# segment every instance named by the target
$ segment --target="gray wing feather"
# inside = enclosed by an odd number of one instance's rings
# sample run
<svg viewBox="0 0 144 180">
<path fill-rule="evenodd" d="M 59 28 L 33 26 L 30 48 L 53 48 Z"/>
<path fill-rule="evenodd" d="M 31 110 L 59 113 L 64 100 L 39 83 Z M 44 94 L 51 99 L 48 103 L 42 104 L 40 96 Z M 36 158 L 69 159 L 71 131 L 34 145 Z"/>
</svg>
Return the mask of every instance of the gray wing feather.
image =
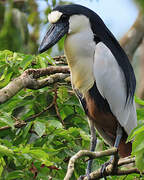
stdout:
<svg viewBox="0 0 144 180">
<path fill-rule="evenodd" d="M 93 72 L 97 86 L 98 89 L 101 94 L 108 102 L 111 110 L 121 125 L 129 135 L 131 131 L 131 130 L 137 126 L 137 121 L 135 104 L 134 100 L 133 103 L 125 105 L 126 99 L 126 89 L 125 78 L 121 68 L 119 66 L 113 55 L 109 49 L 101 42 L 96 45 L 96 48 L 94 58 L 94 65 Z"/>
</svg>

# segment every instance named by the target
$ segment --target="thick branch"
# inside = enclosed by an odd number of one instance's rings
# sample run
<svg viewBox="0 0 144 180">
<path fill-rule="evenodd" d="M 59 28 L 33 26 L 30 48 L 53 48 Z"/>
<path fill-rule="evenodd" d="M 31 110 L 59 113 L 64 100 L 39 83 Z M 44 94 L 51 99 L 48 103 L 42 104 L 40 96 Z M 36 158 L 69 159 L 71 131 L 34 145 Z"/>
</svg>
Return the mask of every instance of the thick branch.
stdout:
<svg viewBox="0 0 144 180">
<path fill-rule="evenodd" d="M 93 159 L 105 156 L 116 155 L 117 155 L 117 149 L 113 147 L 111 149 L 99 152 L 93 152 L 85 150 L 82 150 L 75 154 L 69 161 L 67 172 L 65 177 L 64 180 L 69 180 L 72 176 L 74 169 L 74 164 L 78 158 L 79 159 L 80 157 L 87 156 Z M 123 165 L 125 165 L 136 162 L 135 161 L 135 158 L 121 159 L 120 160 L 114 167 L 115 162 L 116 163 L 118 159 L 116 158 L 117 159 L 113 162 L 114 164 L 111 164 L 106 167 L 105 177 L 106 176 L 112 176 L 116 175 L 118 176 L 122 175 L 126 175 L 134 173 L 140 174 L 140 171 L 136 168 L 127 169 L 123 170 L 116 168 Z M 90 174 L 90 179 L 92 180 L 102 178 L 101 172 L 101 168 L 95 171 Z M 86 177 L 84 177 L 84 180 L 88 180 L 88 178 Z"/>
<path fill-rule="evenodd" d="M 118 162 L 118 166 L 121 166 L 133 163 L 135 162 L 135 158 L 130 158 L 126 159 L 122 159 Z"/>
<path fill-rule="evenodd" d="M 139 13 L 139 15 L 136 20 L 132 27 L 130 29 L 120 41 L 120 43 L 123 48 L 131 61 L 132 59 L 132 58 L 136 50 L 142 41 L 144 34 L 144 17 L 143 13 Z"/>
<path fill-rule="evenodd" d="M 63 80 L 69 76 L 69 74 L 57 73 L 55 74 L 50 76 L 50 77 L 40 80 L 35 80 L 34 78 L 33 83 L 27 85 L 26 88 L 32 89 L 36 89 L 34 90 L 38 89 L 48 86 L 55 83 L 55 82 L 59 82 Z"/>
<path fill-rule="evenodd" d="M 22 89 L 24 88 L 35 89 L 39 89 L 43 87 L 47 86 L 64 79 L 70 75 L 68 74 L 62 74 L 65 73 L 69 73 L 69 68 L 64 66 L 54 66 L 43 69 L 31 69 L 27 70 L 20 76 L 12 81 L 5 87 L 0 90 L 0 104 L 4 103 L 5 102 L 15 95 L 18 92 Z M 47 78 L 41 80 L 37 80 L 39 77 L 48 75 L 50 74 L 54 74 L 50 76 Z M 62 72 L 64 73 L 59 73 L 56 72 Z M 57 74 L 55 74 L 53 73 L 58 73 Z"/>
<path fill-rule="evenodd" d="M 140 172 L 137 168 L 133 168 L 125 170 L 119 170 L 119 169 L 116 171 L 112 171 L 112 165 L 108 165 L 110 166 L 107 166 L 105 174 L 105 176 L 118 176 L 131 174 L 135 173 L 140 174 Z M 102 176 L 99 168 L 98 170 L 91 173 L 90 175 L 90 179 L 93 180 L 102 178 Z M 88 180 L 87 176 L 86 178 L 85 176 L 84 180 Z"/>
<path fill-rule="evenodd" d="M 49 66 L 51 67 L 36 69 L 29 69 L 25 71 L 27 74 L 31 75 L 32 73 L 33 78 L 38 78 L 44 76 L 53 74 L 58 73 L 69 73 L 70 71 L 68 66 Z"/>
</svg>

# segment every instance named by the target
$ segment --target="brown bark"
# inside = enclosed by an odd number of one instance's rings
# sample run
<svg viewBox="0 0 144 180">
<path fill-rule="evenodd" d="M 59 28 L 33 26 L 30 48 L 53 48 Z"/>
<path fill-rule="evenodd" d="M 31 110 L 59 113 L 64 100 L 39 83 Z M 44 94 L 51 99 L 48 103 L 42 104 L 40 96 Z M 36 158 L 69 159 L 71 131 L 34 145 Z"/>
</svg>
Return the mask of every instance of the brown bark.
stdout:
<svg viewBox="0 0 144 180">
<path fill-rule="evenodd" d="M 128 32 L 126 33 L 120 41 L 120 43 L 123 48 L 128 56 L 131 61 L 132 59 L 134 54 L 137 48 L 138 48 L 142 41 L 144 34 L 144 17 L 143 13 L 139 13 L 139 14 L 135 22 Z"/>
<path fill-rule="evenodd" d="M 74 169 L 74 165 L 77 160 L 82 157 L 88 156 L 88 157 L 93 159 L 105 156 L 115 155 L 117 155 L 117 149 L 113 147 L 113 148 L 104 151 L 94 152 L 89 151 L 85 150 L 82 150 L 77 153 L 73 156 L 71 158 L 69 161 L 69 162 L 66 175 L 64 179 L 65 180 L 70 180 L 70 179 L 72 176 Z M 120 159 L 118 162 L 118 158 L 116 158 L 114 162 L 113 160 L 113 163 L 107 166 L 106 169 L 105 176 L 114 176 L 114 175 L 118 176 L 131 174 L 133 173 L 140 174 L 140 171 L 136 168 L 123 169 L 119 169 L 118 167 L 122 167 L 123 165 L 127 165 L 135 162 L 135 158 Z M 90 178 L 91 180 L 98 179 L 102 178 L 101 169 L 101 168 L 97 170 L 90 173 Z M 88 180 L 88 177 L 84 177 L 84 180 Z M 115 162 L 117 162 L 116 166 L 115 163 Z M 118 156 L 114 156 L 116 157 Z"/>
<path fill-rule="evenodd" d="M 63 80 L 69 76 L 69 68 L 66 66 L 52 66 L 47 68 L 41 69 L 29 69 L 25 71 L 24 72 L 22 75 L 12 81 L 5 87 L 1 89 L 0 90 L 0 104 L 4 103 L 16 94 L 22 89 L 24 88 L 35 89 L 39 89 L 50 85 L 55 83 L 56 82 Z M 50 76 L 41 80 L 38 80 L 37 78 L 48 75 L 51 75 L 49 74 L 54 74 Z"/>
</svg>

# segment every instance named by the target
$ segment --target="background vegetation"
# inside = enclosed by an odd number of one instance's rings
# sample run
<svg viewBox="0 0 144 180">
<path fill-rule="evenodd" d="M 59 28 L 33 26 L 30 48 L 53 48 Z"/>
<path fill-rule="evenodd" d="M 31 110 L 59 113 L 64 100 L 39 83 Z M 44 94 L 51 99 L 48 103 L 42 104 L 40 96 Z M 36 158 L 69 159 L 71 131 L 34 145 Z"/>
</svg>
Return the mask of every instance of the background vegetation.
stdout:
<svg viewBox="0 0 144 180">
<path fill-rule="evenodd" d="M 0 105 L 0 180 L 22 179 L 51 180 L 62 180 L 65 176 L 68 163 L 70 157 L 80 150 L 83 149 L 89 149 L 90 137 L 89 132 L 89 128 L 86 117 L 80 105 L 71 88 L 71 85 L 68 78 L 57 83 L 54 83 L 50 86 L 37 90 L 23 89 L 8 101 Z M 21 75 L 26 69 L 33 68 L 45 68 L 49 66 L 57 66 L 66 65 L 65 59 L 59 58 L 57 62 L 50 56 L 52 51 L 38 55 L 33 54 L 37 54 L 40 26 L 43 26 L 47 21 L 47 15 L 56 4 L 65 4 L 68 2 L 52 0 L 50 1 L 47 0 L 47 7 L 45 11 L 45 17 L 42 21 L 40 17 L 40 13 L 38 10 L 38 4 L 36 0 L 12 0 L 7 1 L 0 1 L 0 88 L 3 89 L 7 85 L 15 78 Z M 132 133 L 129 138 L 130 139 L 135 136 L 135 140 L 133 144 L 133 151 L 132 155 L 136 155 L 136 165 L 142 173 L 144 170 L 144 145 L 143 141 L 144 137 L 144 110 L 143 91 L 138 91 L 138 95 L 141 99 L 137 97 L 135 99 L 139 105 L 137 109 L 138 121 L 138 126 Z M 74 173 L 72 179 L 77 179 L 80 175 L 85 174 L 86 162 L 87 158 L 83 158 L 76 162 Z M 134 174 L 117 177 L 109 177 L 109 179 L 143 179 L 143 176 Z M 105 162 L 108 158 L 106 157 L 94 160 L 94 170 L 99 168 L 101 164 Z M 108 147 L 99 136 L 98 141 L 97 150 L 103 150 L 108 148 Z M 142 34 L 141 39 L 132 55 L 131 60 L 134 58 L 135 54 L 140 47 L 143 52 L 143 36 Z M 58 45 L 58 51 L 61 55 L 63 51 L 63 39 Z M 143 55 L 138 54 L 138 61 L 143 62 Z M 140 7 L 144 7 L 143 1 L 137 1 L 138 5 L 140 2 Z M 140 82 L 140 88 L 144 89 Z M 141 15 L 139 18 L 143 17 L 142 12 Z M 142 68 L 143 66 L 138 65 Z M 139 71 L 144 71 L 143 69 Z"/>
</svg>

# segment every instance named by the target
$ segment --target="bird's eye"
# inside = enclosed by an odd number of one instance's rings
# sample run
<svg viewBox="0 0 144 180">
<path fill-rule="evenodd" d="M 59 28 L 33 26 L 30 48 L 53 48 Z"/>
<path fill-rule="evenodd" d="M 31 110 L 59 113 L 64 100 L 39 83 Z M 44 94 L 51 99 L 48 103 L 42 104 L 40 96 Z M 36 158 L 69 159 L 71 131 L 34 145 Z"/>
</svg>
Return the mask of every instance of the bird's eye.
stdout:
<svg viewBox="0 0 144 180">
<path fill-rule="evenodd" d="M 67 16 L 68 15 L 64 14 L 60 17 L 62 17 L 62 19 L 67 18 Z"/>
<path fill-rule="evenodd" d="M 65 14 L 64 13 L 61 17 L 62 21 L 64 21 L 68 19 L 68 16 Z"/>
</svg>

